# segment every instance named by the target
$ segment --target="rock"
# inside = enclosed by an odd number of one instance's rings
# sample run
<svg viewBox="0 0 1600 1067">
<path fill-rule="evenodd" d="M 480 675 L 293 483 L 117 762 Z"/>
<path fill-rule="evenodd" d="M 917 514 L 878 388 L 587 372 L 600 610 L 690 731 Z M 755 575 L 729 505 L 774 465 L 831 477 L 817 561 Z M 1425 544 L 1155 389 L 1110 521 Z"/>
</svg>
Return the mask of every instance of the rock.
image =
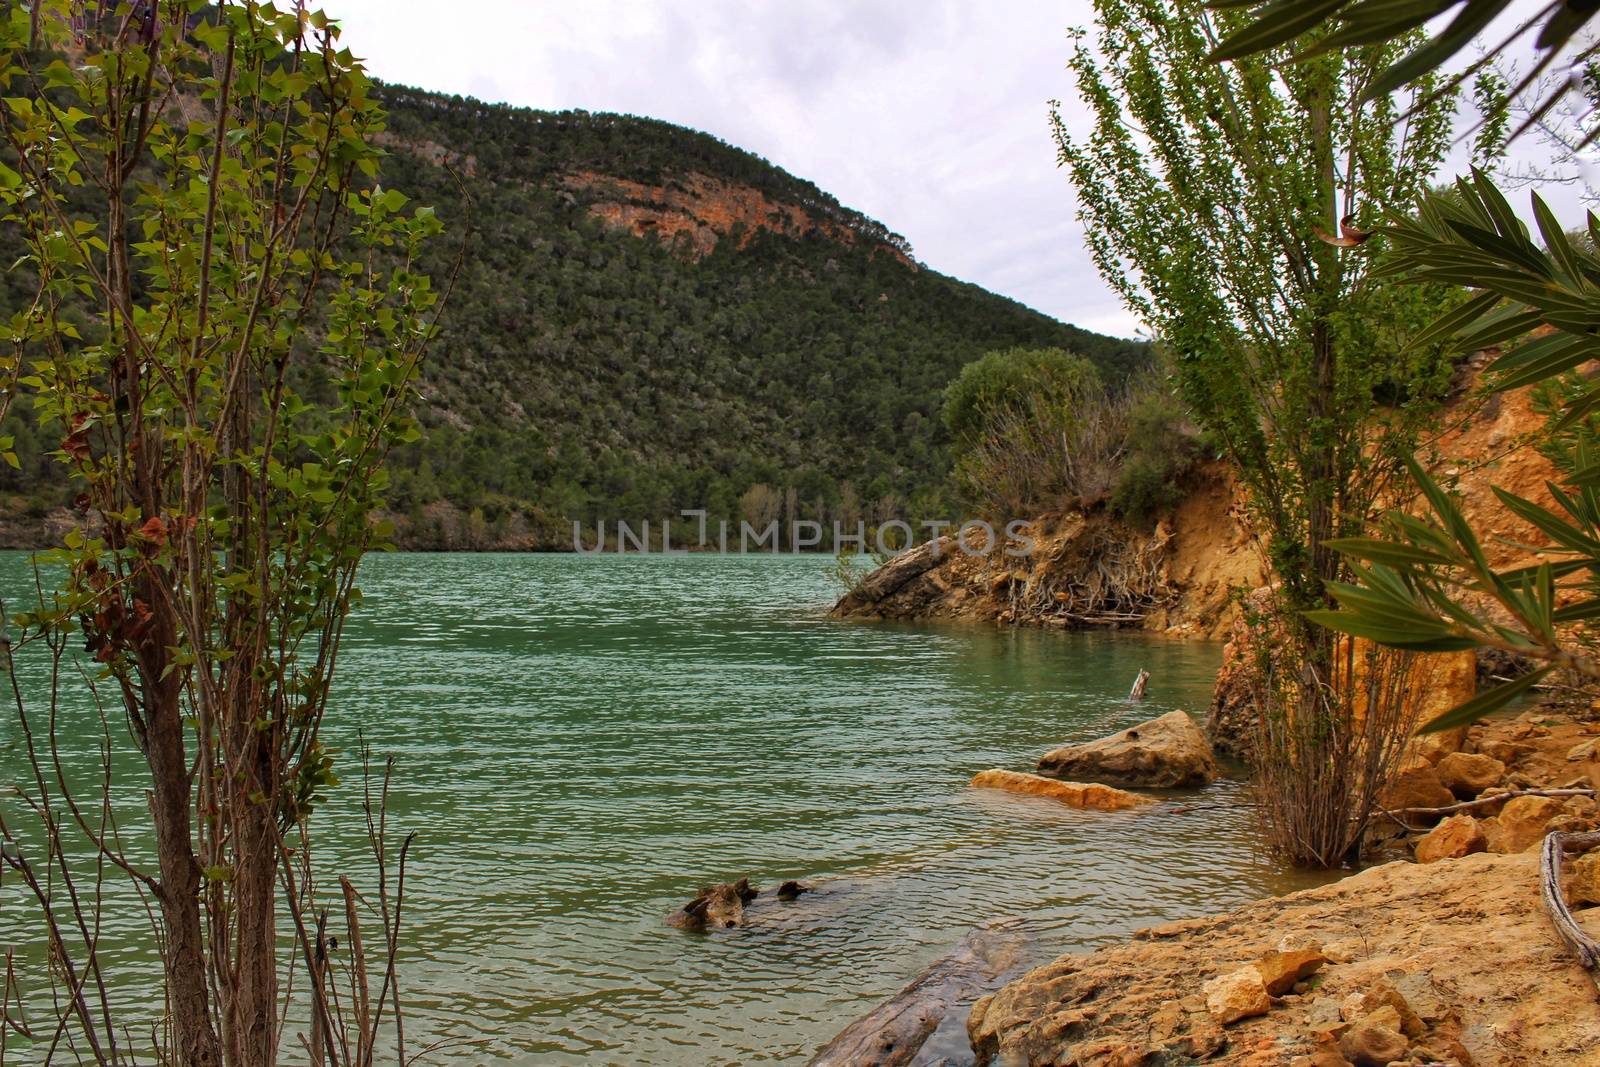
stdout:
<svg viewBox="0 0 1600 1067">
<path fill-rule="evenodd" d="M 1307 1056 L 1298 1057 L 1291 1061 L 1291 1067 L 1351 1067 L 1350 1062 L 1338 1052 L 1332 1049 L 1320 1049 Z"/>
<path fill-rule="evenodd" d="M 1394 1012 L 1392 1027 L 1407 1036 L 1419 1036 L 1426 1028 L 1424 1023 L 1401 994 L 1388 981 L 1380 980 L 1348 996 L 1341 1004 L 1340 1015 L 1355 1026 L 1379 1012 Z"/>
<path fill-rule="evenodd" d="M 1458 858 L 1487 850 L 1486 837 L 1477 819 L 1468 814 L 1462 813 L 1445 819 L 1418 840 L 1415 846 L 1415 858 L 1418 863 L 1429 863 L 1448 858 Z"/>
<path fill-rule="evenodd" d="M 1570 864 L 1570 880 L 1567 887 L 1568 900 L 1572 906 L 1600 905 L 1600 850 L 1591 850 Z"/>
<path fill-rule="evenodd" d="M 813 891 L 811 886 L 794 880 L 782 882 L 775 894 L 780 901 L 793 901 L 804 893 Z"/>
<path fill-rule="evenodd" d="M 1397 813 L 1405 809 L 1442 807 L 1454 804 L 1457 798 L 1445 787 L 1435 769 L 1430 766 L 1419 766 L 1401 772 L 1380 794 L 1379 804 L 1384 808 Z"/>
<path fill-rule="evenodd" d="M 1315 973 L 1328 959 L 1319 946 L 1287 951 L 1269 952 L 1254 964 L 1268 993 L 1274 996 L 1280 996 L 1292 989 L 1297 983 Z"/>
<path fill-rule="evenodd" d="M 1481 753 L 1454 752 L 1443 757 L 1435 767 L 1441 783 L 1456 796 L 1462 799 L 1471 799 L 1476 797 L 1484 790 L 1499 783 L 1506 775 L 1506 766 L 1502 761 Z"/>
<path fill-rule="evenodd" d="M 1519 796 L 1507 801 L 1497 818 L 1485 821 L 1488 847 L 1489 851 L 1504 854 L 1520 853 L 1534 847 L 1543 839 L 1548 822 L 1563 812 L 1560 802 L 1554 798 L 1535 796 Z"/>
<path fill-rule="evenodd" d="M 1212 747 L 1194 721 L 1184 712 L 1176 711 L 1096 741 L 1057 749 L 1038 760 L 1038 773 L 1051 778 L 1108 782 L 1126 786 L 1166 788 L 1206 785 L 1217 777 Z"/>
<path fill-rule="evenodd" d="M 846 1028 L 807 1062 L 807 1067 L 855 1067 L 866 1063 L 881 1067 L 903 1067 L 924 1062 L 928 1044 L 946 1017 L 959 1006 L 973 1001 L 1019 960 L 1025 940 L 1018 930 L 1000 923 L 982 926 L 968 934 L 950 953 L 940 959 L 893 996 Z M 984 1000 L 979 998 L 971 1010 L 978 1012 Z"/>
<path fill-rule="evenodd" d="M 759 891 L 749 885 L 748 879 L 741 879 L 737 882 L 705 887 L 686 905 L 668 917 L 667 924 L 684 929 L 699 930 L 736 927 L 744 925 L 744 905 L 757 896 Z"/>
<path fill-rule="evenodd" d="M 1477 693 L 1476 659 L 1472 651 L 1421 654 L 1415 658 L 1409 687 L 1416 696 L 1415 714 L 1419 723 L 1426 723 L 1472 698 Z M 1365 643 L 1358 643 L 1358 650 Z"/>
<path fill-rule="evenodd" d="M 982 771 L 972 779 L 971 785 L 978 788 L 993 788 L 1015 793 L 1052 798 L 1082 809 L 1102 811 L 1116 811 L 1127 810 L 1153 803 L 1153 799 L 1137 795 L 1099 783 L 1084 783 L 1061 781 L 1036 775 L 1000 769 Z"/>
<path fill-rule="evenodd" d="M 1385 1008 L 1373 1013 L 1353 1026 L 1340 1040 L 1339 1046 L 1342 1055 L 1358 1067 L 1387 1067 L 1391 1062 L 1403 1060 L 1409 1047 L 1408 1039 L 1390 1022 L 1391 1017 L 1397 1024 L 1398 1018 L 1392 1008 Z"/>
<path fill-rule="evenodd" d="M 1464 726 L 1455 729 L 1417 735 L 1408 745 L 1406 762 L 1408 766 L 1423 763 L 1437 766 L 1446 756 L 1461 751 L 1468 731 Z"/>
<path fill-rule="evenodd" d="M 1600 739 L 1591 739 L 1573 745 L 1566 754 L 1567 761 L 1579 761 L 1596 759 L 1597 753 L 1597 744 L 1600 744 Z"/>
<path fill-rule="evenodd" d="M 1108 1060 L 1090 1050 L 1161 1044 L 1140 1067 L 1226 1063 L 1233 1067 L 1282 1067 L 1321 1044 L 1335 1049 L 1343 1026 L 1338 1013 L 1347 992 L 1381 993 L 1355 1023 L 1386 1003 L 1382 987 L 1391 986 L 1414 1013 L 1435 1024 L 1411 1040 L 1446 1055 L 1432 1062 L 1411 1054 L 1411 1064 L 1466 1064 L 1452 1040 L 1459 1040 L 1481 1067 L 1540 1067 L 1583 1063 L 1588 1051 L 1600 1047 L 1600 1022 L 1592 980 L 1560 943 L 1538 894 L 1538 855 L 1478 854 L 1459 861 L 1424 866 L 1407 862 L 1370 867 L 1330 884 L 1252 903 L 1230 914 L 1166 924 L 1162 933 L 1066 955 L 1012 979 L 971 1014 L 968 1032 L 975 1062 L 986 1067 L 1106 1067 Z M 1201 996 L 1201 979 L 1257 959 L 1272 941 L 1293 936 L 1295 948 L 1307 934 L 1344 961 L 1323 966 L 1315 994 L 1274 1005 L 1269 1014 L 1218 1027 Z M 1198 1036 L 1197 1020 L 1227 1036 L 1227 1046 L 1213 1058 L 1180 1047 L 1185 1031 Z M 1160 1029 L 1152 1025 L 1164 1005 L 1179 1004 L 1183 1012 Z"/>
<path fill-rule="evenodd" d="M 1203 987 L 1207 1010 L 1215 1021 L 1224 1026 L 1244 1018 L 1267 1014 L 1271 1008 L 1271 999 L 1259 971 L 1252 966 L 1227 973 L 1206 982 Z"/>
<path fill-rule="evenodd" d="M 1600 804 L 1595 797 L 1583 796 L 1574 796 L 1566 799 L 1563 805 L 1566 814 L 1583 817 L 1589 817 L 1600 815 Z"/>
<path fill-rule="evenodd" d="M 1272 587 L 1264 586 L 1251 592 L 1233 623 L 1228 641 L 1223 650 L 1223 661 L 1217 675 L 1213 698 L 1205 719 L 1205 731 L 1216 753 L 1248 762 L 1253 750 L 1258 715 L 1255 703 L 1259 674 L 1267 659 L 1275 658 L 1276 644 L 1261 637 L 1275 632 L 1274 600 Z"/>
<path fill-rule="evenodd" d="M 1478 747 L 1478 751 L 1499 760 L 1509 768 L 1524 756 L 1533 751 L 1532 746 L 1501 739 L 1493 739 L 1481 743 Z"/>
</svg>

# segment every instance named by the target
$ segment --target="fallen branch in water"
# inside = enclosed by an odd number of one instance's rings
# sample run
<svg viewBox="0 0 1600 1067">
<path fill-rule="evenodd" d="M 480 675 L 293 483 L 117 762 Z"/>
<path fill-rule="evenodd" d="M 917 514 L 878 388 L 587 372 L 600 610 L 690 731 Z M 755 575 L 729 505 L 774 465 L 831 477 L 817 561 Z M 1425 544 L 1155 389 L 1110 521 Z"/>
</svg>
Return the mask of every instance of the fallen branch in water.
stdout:
<svg viewBox="0 0 1600 1067">
<path fill-rule="evenodd" d="M 1574 951 L 1580 965 L 1586 970 L 1600 992 L 1600 943 L 1592 938 L 1579 926 L 1566 903 L 1560 881 L 1564 856 L 1567 851 L 1581 851 L 1600 846 L 1600 832 L 1575 833 L 1553 832 L 1546 836 L 1543 846 L 1541 868 L 1541 895 L 1559 936 Z"/>
<path fill-rule="evenodd" d="M 1145 696 L 1147 684 L 1150 676 L 1148 671 L 1140 669 L 1130 691 L 1128 699 L 1132 701 L 1142 701 Z"/>
<path fill-rule="evenodd" d="M 1563 788 L 1559 789 L 1535 789 L 1517 790 L 1480 797 L 1476 799 L 1438 807 L 1420 807 L 1401 809 L 1398 813 L 1384 812 L 1388 814 L 1404 816 L 1419 815 L 1445 815 L 1490 806 L 1524 796 L 1563 797 L 1585 796 L 1597 797 L 1597 790 L 1590 788 Z"/>
</svg>

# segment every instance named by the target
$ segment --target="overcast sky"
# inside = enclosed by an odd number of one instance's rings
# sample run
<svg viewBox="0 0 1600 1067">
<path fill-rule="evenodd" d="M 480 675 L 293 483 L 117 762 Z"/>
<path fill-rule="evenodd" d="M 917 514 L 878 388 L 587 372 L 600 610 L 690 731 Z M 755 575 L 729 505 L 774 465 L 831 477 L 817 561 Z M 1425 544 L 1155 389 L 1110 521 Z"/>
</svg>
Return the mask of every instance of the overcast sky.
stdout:
<svg viewBox="0 0 1600 1067">
<path fill-rule="evenodd" d="M 1089 0 L 581 0 L 317 0 L 346 27 L 344 40 L 378 78 L 494 101 L 545 109 L 579 108 L 646 115 L 701 129 L 776 163 L 909 238 L 920 260 L 942 272 L 971 281 L 1086 328 L 1131 336 L 1137 325 L 1101 281 L 1082 246 L 1070 185 L 1057 166 L 1047 122 L 1047 100 L 1071 98 L 1067 30 L 1093 21 Z"/>
</svg>

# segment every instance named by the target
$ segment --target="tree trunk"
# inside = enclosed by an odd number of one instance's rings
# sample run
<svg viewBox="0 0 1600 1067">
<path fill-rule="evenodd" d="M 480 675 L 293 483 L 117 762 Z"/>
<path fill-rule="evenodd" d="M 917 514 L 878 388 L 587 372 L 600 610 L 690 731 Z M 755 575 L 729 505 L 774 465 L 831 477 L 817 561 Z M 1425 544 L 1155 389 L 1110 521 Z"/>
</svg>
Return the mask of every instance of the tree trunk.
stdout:
<svg viewBox="0 0 1600 1067">
<path fill-rule="evenodd" d="M 172 1059 L 181 1067 L 221 1067 L 221 1049 L 209 1010 L 200 897 L 201 871 L 193 850 L 190 822 L 191 785 L 184 743 L 184 726 L 173 678 L 157 685 L 155 698 L 146 702 L 153 803 L 152 807 L 160 868 L 159 898 L 165 937 L 164 963 L 173 1035 Z"/>
</svg>

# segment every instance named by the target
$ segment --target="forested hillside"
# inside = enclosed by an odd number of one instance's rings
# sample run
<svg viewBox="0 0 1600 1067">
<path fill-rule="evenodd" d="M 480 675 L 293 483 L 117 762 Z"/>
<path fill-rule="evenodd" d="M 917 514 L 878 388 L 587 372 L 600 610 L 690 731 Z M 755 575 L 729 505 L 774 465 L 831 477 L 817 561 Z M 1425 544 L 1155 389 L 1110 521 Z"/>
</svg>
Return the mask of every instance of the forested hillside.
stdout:
<svg viewBox="0 0 1600 1067">
<path fill-rule="evenodd" d="M 1144 359 L 1144 346 L 1083 331 L 917 264 L 904 240 L 809 184 L 714 137 L 654 120 L 578 112 L 544 113 L 390 86 L 382 90 L 390 115 L 383 182 L 437 208 L 449 229 L 424 265 L 443 285 L 465 234 L 468 245 L 426 378 L 422 441 L 396 455 L 393 504 L 404 544 L 416 547 L 569 545 L 571 520 L 656 519 L 703 506 L 716 518 L 812 518 L 823 522 L 947 516 L 947 457 L 938 396 L 964 363 L 995 347 L 1058 346 L 1086 354 L 1113 382 Z M 0 496 L 39 514 L 67 498 L 49 463 L 0 472 Z"/>
</svg>

